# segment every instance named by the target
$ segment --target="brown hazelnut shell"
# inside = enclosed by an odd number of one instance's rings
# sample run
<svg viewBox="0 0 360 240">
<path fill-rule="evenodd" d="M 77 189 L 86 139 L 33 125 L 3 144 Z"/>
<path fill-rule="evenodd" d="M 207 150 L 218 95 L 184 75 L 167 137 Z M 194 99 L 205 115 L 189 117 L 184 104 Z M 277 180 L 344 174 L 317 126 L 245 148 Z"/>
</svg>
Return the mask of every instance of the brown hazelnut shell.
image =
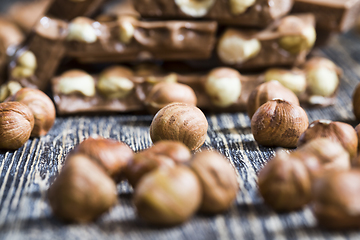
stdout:
<svg viewBox="0 0 360 240">
<path fill-rule="evenodd" d="M 56 112 L 55 107 L 51 99 L 43 92 L 37 89 L 26 88 L 22 88 L 16 93 L 12 96 L 11 96 L 5 101 L 17 101 L 22 103 L 29 107 L 33 114 L 35 120 L 34 127 L 31 133 L 31 137 L 38 137 L 46 135 L 53 125 L 55 121 L 56 116 Z"/>
<path fill-rule="evenodd" d="M 295 159 L 290 159 L 287 153 L 278 151 L 276 156 L 268 162 L 260 172 L 258 178 L 259 190 L 266 204 L 276 211 L 282 212 L 298 210 L 307 204 L 311 199 L 311 177 L 308 171 L 302 162 Z"/>
<path fill-rule="evenodd" d="M 205 141 L 207 134 L 208 123 L 206 118 L 202 111 L 198 108 L 194 106 L 183 103 L 173 103 L 166 106 L 160 110 L 158 112 L 154 117 L 152 122 L 150 126 L 150 137 L 154 143 L 161 140 L 171 140 L 178 141 L 183 143 L 191 150 L 195 150 L 199 148 Z"/>
<path fill-rule="evenodd" d="M 222 212 L 228 209 L 233 202 L 239 189 L 239 185 L 237 181 L 236 173 L 229 163 L 220 153 L 213 151 L 203 151 L 195 154 L 190 165 L 200 181 L 203 191 L 202 204 L 201 202 L 200 211 L 207 213 L 214 214 Z"/>
<path fill-rule="evenodd" d="M 201 202 L 202 189 L 199 181 L 195 174 L 187 167 L 180 165 L 178 165 L 171 168 L 159 168 L 144 176 L 140 181 L 134 193 L 134 204 L 140 217 L 148 223 L 160 226 L 170 226 L 180 224 L 184 222 L 194 214 L 198 208 Z"/>
<path fill-rule="evenodd" d="M 180 102 L 185 103 L 196 106 L 197 100 L 194 90 L 190 87 L 184 84 L 172 82 L 160 82 L 153 87 L 145 100 L 145 104 L 148 111 L 152 114 L 154 114 L 162 108 L 171 103 L 176 102 Z"/>
<path fill-rule="evenodd" d="M 117 191 L 115 183 L 105 172 L 101 167 L 87 156 L 82 154 L 71 154 L 67 159 L 64 167 L 59 175 L 49 189 L 48 194 L 48 199 L 54 215 L 65 221 L 78 222 L 84 223 L 92 221 L 111 208 L 117 202 Z"/>
<path fill-rule="evenodd" d="M 314 182 L 313 189 L 314 198 L 312 208 L 319 225 L 322 227 L 335 230 L 352 229 L 352 228 L 357 229 L 360 227 L 360 210 L 359 206 L 360 198 L 360 170 L 356 169 L 353 169 L 349 171 L 335 171 L 329 172 L 322 178 L 318 179 Z"/>
<path fill-rule="evenodd" d="M 291 148 L 296 147 L 298 139 L 308 126 L 308 118 L 306 112 L 299 106 L 290 103 L 281 99 L 274 99 L 260 106 L 251 119 L 251 129 L 255 139 L 260 145 L 272 147 L 274 146 L 283 147 L 287 147 Z"/>
<path fill-rule="evenodd" d="M 316 120 L 309 125 L 308 129 L 306 129 L 300 137 L 298 142 L 298 146 L 301 146 L 310 140 L 317 138 L 327 138 L 333 141 L 340 142 L 344 149 L 348 151 L 352 160 L 357 154 L 358 140 L 356 132 L 352 126 L 346 123 L 327 120 Z"/>
<path fill-rule="evenodd" d="M 0 138 L 2 139 L 0 142 L 0 149 L 15 150 L 21 147 L 29 138 L 31 134 L 32 130 L 34 126 L 34 118 L 33 114 L 29 108 L 25 105 L 21 103 L 17 102 L 5 102 L 0 104 Z"/>
<path fill-rule="evenodd" d="M 117 141 L 112 139 L 100 138 L 94 138 L 90 137 L 79 144 L 74 150 L 74 152 L 79 153 L 85 154 L 101 166 L 108 174 L 112 178 L 116 181 L 120 181 L 123 177 L 121 176 L 129 161 L 131 161 L 134 155 L 133 150 L 129 146 L 122 142 Z"/>
<path fill-rule="evenodd" d="M 266 82 L 260 85 L 253 90 L 250 95 L 248 99 L 247 106 L 247 112 L 250 119 L 251 119 L 253 115 L 260 106 L 268 101 L 273 99 L 276 98 L 280 98 L 285 100 L 295 105 L 300 105 L 298 97 L 292 91 L 285 87 L 280 83 L 278 81 L 272 80 L 273 81 Z"/>
</svg>

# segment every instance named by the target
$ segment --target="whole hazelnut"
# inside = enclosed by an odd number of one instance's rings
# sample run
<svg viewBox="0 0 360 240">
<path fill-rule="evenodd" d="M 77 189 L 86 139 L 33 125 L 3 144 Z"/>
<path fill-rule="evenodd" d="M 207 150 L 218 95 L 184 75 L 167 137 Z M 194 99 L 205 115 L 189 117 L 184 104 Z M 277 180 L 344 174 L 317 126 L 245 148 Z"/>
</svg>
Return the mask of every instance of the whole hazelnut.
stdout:
<svg viewBox="0 0 360 240">
<path fill-rule="evenodd" d="M 73 152 L 85 154 L 101 166 L 108 174 L 112 178 L 116 181 L 121 180 L 121 176 L 127 165 L 132 159 L 134 154 L 133 150 L 129 146 L 122 142 L 117 141 L 112 139 L 108 139 L 100 137 L 96 138 L 90 137 L 85 140 L 78 145 Z"/>
<path fill-rule="evenodd" d="M 251 130 L 254 137 L 257 142 L 262 145 L 272 147 L 272 146 L 287 147 L 291 148 L 296 147 L 298 139 L 308 126 L 308 118 L 306 112 L 299 106 L 290 103 L 281 99 L 274 99 L 260 106 L 251 119 Z"/>
<path fill-rule="evenodd" d="M 204 83 L 204 87 L 205 91 L 210 98 L 211 102 L 216 106 L 221 107 L 227 107 L 237 102 L 240 96 L 241 92 L 241 77 L 240 73 L 236 70 L 231 68 L 224 67 L 220 67 L 212 70 L 207 75 Z"/>
<path fill-rule="evenodd" d="M 136 187 L 139 181 L 143 176 L 152 171 L 160 167 L 172 167 L 176 164 L 188 162 L 191 158 L 191 154 L 189 148 L 182 143 L 174 141 L 165 140 L 156 142 L 153 146 L 147 149 L 136 154 L 130 162 L 127 165 L 125 172 L 126 177 L 131 185 L 134 187 Z"/>
<path fill-rule="evenodd" d="M 251 119 L 253 115 L 260 106 L 268 101 L 273 99 L 276 98 L 280 98 L 285 100 L 295 105 L 300 105 L 298 98 L 292 91 L 285 87 L 280 83 L 277 81 L 274 80 L 267 82 L 260 85 L 253 90 L 250 95 L 248 99 L 247 106 L 247 112 L 250 119 Z"/>
<path fill-rule="evenodd" d="M 213 151 L 203 151 L 194 155 L 190 165 L 192 169 L 200 180 L 203 191 L 202 204 L 201 202 L 200 211 L 207 213 L 215 214 L 227 210 L 231 205 L 234 200 L 239 189 L 239 185 L 237 181 L 236 173 L 229 163 L 220 153 Z"/>
<path fill-rule="evenodd" d="M 175 0 L 175 4 L 179 7 L 181 11 L 188 15 L 192 17 L 202 17 L 206 15 L 215 2 L 215 0 L 203 0 L 199 1 L 189 0 Z"/>
<path fill-rule="evenodd" d="M 25 105 L 21 103 L 17 102 L 7 102 L 3 103 L 0 103 L 0 138 L 2 139 L 0 142 L 0 149 L 15 150 L 21 147 L 29 138 L 33 129 L 34 125 L 34 116 L 31 110 Z"/>
<path fill-rule="evenodd" d="M 73 154 L 69 155 L 61 172 L 54 182 L 50 187 L 48 191 L 48 199 L 54 215 L 66 221 L 83 222 L 87 222 L 92 221 L 111 208 L 117 202 L 117 191 L 115 183 L 112 180 L 98 164 L 91 160 L 88 156 L 81 154 Z"/>
<path fill-rule="evenodd" d="M 360 121 L 360 82 L 356 87 L 352 97 L 352 101 L 354 114 L 357 120 Z"/>
<path fill-rule="evenodd" d="M 95 29 L 93 26 L 94 21 L 88 18 L 84 17 L 78 17 L 74 19 L 69 23 L 67 39 L 69 41 L 77 41 L 87 43 L 93 43 L 97 41 L 97 34 Z"/>
<path fill-rule="evenodd" d="M 195 93 L 192 88 L 184 84 L 172 82 L 160 82 L 153 87 L 148 95 L 145 100 L 145 104 L 148 111 L 152 114 L 154 114 L 162 108 L 167 105 L 174 102 L 180 102 L 185 103 L 196 106 L 197 100 Z"/>
<path fill-rule="evenodd" d="M 311 177 L 303 163 L 295 159 L 289 159 L 289 155 L 286 153 L 281 151 L 277 151 L 276 156 L 268 162 L 260 172 L 258 177 L 259 191 L 265 202 L 273 209 L 280 212 L 298 210 L 311 201 Z"/>
<path fill-rule="evenodd" d="M 360 209 L 359 205 L 360 199 L 360 171 L 356 169 L 346 171 L 333 171 L 326 174 L 321 178 L 316 180 L 313 185 L 313 203 L 312 205 L 315 216 L 319 225 L 325 228 L 337 230 L 348 229 L 352 228 L 357 229 L 360 227 Z"/>
<path fill-rule="evenodd" d="M 56 115 L 55 107 L 52 101 L 46 94 L 41 91 L 36 89 L 26 88 L 22 88 L 13 95 L 5 101 L 16 101 L 24 104 L 29 107 L 33 114 L 35 120 L 33 129 L 31 133 L 31 137 L 38 137 L 46 135 L 53 125 L 55 121 Z"/>
<path fill-rule="evenodd" d="M 207 134 L 208 123 L 206 118 L 202 111 L 198 108 L 194 106 L 183 103 L 172 103 L 159 110 L 154 117 L 150 126 L 150 137 L 154 143 L 161 140 L 171 140 L 178 141 L 183 143 L 191 150 L 195 150 L 199 148 L 205 141 Z"/>
<path fill-rule="evenodd" d="M 355 157 L 357 154 L 358 141 L 357 134 L 353 127 L 346 123 L 328 120 L 316 120 L 309 125 L 308 129 L 306 129 L 300 137 L 298 141 L 298 147 L 313 139 L 322 137 L 323 138 L 327 138 L 333 141 L 339 142 L 343 147 L 343 148 L 349 152 L 351 159 Z"/>
<path fill-rule="evenodd" d="M 163 226 L 169 226 L 183 223 L 195 213 L 201 202 L 202 189 L 199 181 L 195 174 L 187 167 L 179 165 L 171 168 L 159 168 L 151 172 L 143 177 L 138 184 L 134 194 L 134 202 L 138 215 L 147 222 L 151 224 Z"/>
<path fill-rule="evenodd" d="M 80 94 L 84 96 L 89 97 L 95 96 L 96 93 L 95 82 L 94 78 L 90 75 L 84 71 L 76 69 L 72 69 L 65 72 L 60 76 L 60 80 L 57 87 L 59 92 L 66 95 L 71 94 Z"/>
</svg>

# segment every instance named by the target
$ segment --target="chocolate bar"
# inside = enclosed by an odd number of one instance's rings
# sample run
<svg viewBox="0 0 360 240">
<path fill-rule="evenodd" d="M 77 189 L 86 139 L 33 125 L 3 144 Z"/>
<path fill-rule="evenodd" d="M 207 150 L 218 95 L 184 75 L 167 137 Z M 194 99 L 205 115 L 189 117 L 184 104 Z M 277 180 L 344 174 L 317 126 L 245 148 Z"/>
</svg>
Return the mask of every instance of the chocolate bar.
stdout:
<svg viewBox="0 0 360 240">
<path fill-rule="evenodd" d="M 349 30 L 355 23 L 357 18 L 360 11 L 360 0 L 295 0 L 294 6 L 292 11 L 295 13 L 314 13 L 316 20 L 316 27 L 320 29 L 331 31 L 339 32 L 343 32 Z"/>
<path fill-rule="evenodd" d="M 173 59 L 204 59 L 209 58 L 215 43 L 215 34 L 217 27 L 216 22 L 210 21 L 197 22 L 191 21 L 153 21 L 155 22 L 140 21 L 132 17 L 119 17 L 117 20 L 108 22 L 98 22 L 84 19 L 80 22 L 70 24 L 78 24 L 83 29 L 88 29 L 82 36 L 86 35 L 86 39 L 77 38 L 74 33 L 74 38 L 70 37 L 66 44 L 67 48 L 67 56 L 76 58 L 81 62 L 87 63 L 110 62 L 117 62 L 150 59 L 172 60 Z M 73 32 L 69 29 L 69 36 Z"/>
<path fill-rule="evenodd" d="M 201 18 L 215 20 L 220 24 L 227 25 L 257 27 L 265 27 L 274 20 L 287 14 L 290 10 L 293 4 L 293 0 L 260 0 L 248 1 L 226 0 L 206 0 L 202 1 L 180 0 L 133 0 L 135 8 L 142 17 L 151 18 L 173 19 L 196 18 Z"/>
</svg>

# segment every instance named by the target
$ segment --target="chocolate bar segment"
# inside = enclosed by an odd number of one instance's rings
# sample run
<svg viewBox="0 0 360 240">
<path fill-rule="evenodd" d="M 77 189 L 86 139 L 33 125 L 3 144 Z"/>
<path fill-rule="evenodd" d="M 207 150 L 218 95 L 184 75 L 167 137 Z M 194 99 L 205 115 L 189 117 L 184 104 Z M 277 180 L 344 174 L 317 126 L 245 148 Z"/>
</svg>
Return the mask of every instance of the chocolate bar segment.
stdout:
<svg viewBox="0 0 360 240">
<path fill-rule="evenodd" d="M 217 27 L 216 22 L 210 21 L 203 22 L 185 21 L 158 21 L 150 22 L 137 20 L 131 17 L 121 17 L 117 20 L 109 22 L 88 22 L 87 27 L 91 26 L 97 34 L 95 41 L 91 42 L 80 41 L 76 39 L 67 42 L 67 56 L 73 57 L 84 63 L 111 62 L 133 61 L 133 60 L 156 59 L 167 60 L 178 59 L 204 59 L 209 58 L 215 43 L 215 34 Z"/>
<path fill-rule="evenodd" d="M 171 19 L 200 18 L 215 20 L 220 24 L 227 25 L 241 26 L 258 27 L 265 27 L 274 20 L 288 13 L 293 5 L 293 0 L 256 0 L 252 1 L 232 0 L 205 0 L 201 1 L 189 0 L 133 0 L 135 8 L 142 17 L 153 18 Z"/>
<path fill-rule="evenodd" d="M 324 30 L 340 32 L 346 31 L 350 29 L 355 23 L 359 13 L 360 9 L 360 0 L 295 0 L 294 6 L 292 11 L 295 13 L 312 13 L 315 15 L 317 28 Z"/>
</svg>

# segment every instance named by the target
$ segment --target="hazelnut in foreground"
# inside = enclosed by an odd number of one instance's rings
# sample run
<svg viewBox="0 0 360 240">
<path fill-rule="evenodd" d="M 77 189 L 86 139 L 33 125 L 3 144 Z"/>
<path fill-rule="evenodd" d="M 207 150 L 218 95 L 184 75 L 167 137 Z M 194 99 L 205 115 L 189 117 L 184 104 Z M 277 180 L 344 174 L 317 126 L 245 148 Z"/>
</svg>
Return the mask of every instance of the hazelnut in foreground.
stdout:
<svg viewBox="0 0 360 240">
<path fill-rule="evenodd" d="M 90 137 L 85 140 L 78 145 L 74 150 L 74 152 L 83 154 L 87 156 L 101 166 L 110 177 L 117 181 L 122 180 L 122 175 L 128 163 L 132 160 L 134 153 L 130 147 L 124 143 L 112 139 L 108 139 L 100 137 L 96 138 Z"/>
<path fill-rule="evenodd" d="M 200 181 L 203 191 L 202 204 L 201 202 L 200 211 L 207 213 L 214 214 L 222 212 L 228 209 L 233 202 L 239 189 L 236 174 L 234 170 L 229 163 L 220 153 L 213 151 L 203 151 L 194 155 L 190 165 Z"/>
<path fill-rule="evenodd" d="M 24 104 L 17 102 L 7 102 L 3 103 L 0 103 L 0 138 L 2 139 L 0 142 L 0 149 L 9 150 L 15 150 L 19 148 L 29 139 L 34 126 L 34 116 L 32 112 L 29 107 Z"/>
<path fill-rule="evenodd" d="M 194 0 L 175 0 L 175 4 L 179 7 L 181 11 L 185 13 L 187 15 L 194 17 L 202 17 L 207 14 L 211 7 L 212 7 L 216 0 L 200 0 L 202 1 Z"/>
<path fill-rule="evenodd" d="M 267 204 L 276 211 L 282 212 L 298 210 L 311 201 L 311 178 L 306 168 L 302 162 L 295 159 L 289 159 L 289 154 L 281 151 L 277 151 L 276 156 L 268 162 L 260 172 L 258 177 L 259 191 L 265 202 Z"/>
<path fill-rule="evenodd" d="M 107 211 L 117 202 L 117 191 L 115 183 L 112 180 L 98 164 L 91 160 L 88 156 L 81 154 L 72 154 L 69 155 L 61 172 L 54 182 L 50 187 L 48 191 L 48 199 L 54 215 L 59 218 L 65 221 L 78 222 L 82 223 L 89 222 L 94 220 Z"/>
<path fill-rule="evenodd" d="M 216 106 L 221 107 L 227 107 L 237 102 L 240 96 L 241 92 L 241 76 L 238 71 L 231 68 L 224 67 L 216 68 L 209 72 L 205 79 L 204 86 L 205 91 L 210 98 L 211 102 Z"/>
<path fill-rule="evenodd" d="M 150 137 L 154 143 L 161 140 L 171 140 L 178 141 L 183 143 L 191 150 L 195 150 L 201 147 L 205 141 L 207 134 L 208 123 L 206 118 L 202 111 L 198 108 L 194 106 L 183 103 L 173 103 L 166 106 L 160 110 L 158 112 L 154 117 L 150 126 Z"/>
<path fill-rule="evenodd" d="M 57 87 L 59 92 L 66 95 L 73 94 L 80 94 L 84 96 L 90 97 L 95 96 L 96 91 L 95 86 L 95 81 L 93 77 L 84 71 L 76 69 L 72 69 L 65 72 L 60 76 L 60 80 Z"/>
<path fill-rule="evenodd" d="M 190 87 L 184 84 L 173 82 L 161 82 L 156 84 L 151 90 L 144 101 L 148 111 L 152 114 L 154 114 L 162 108 L 171 103 L 178 102 L 187 103 L 187 104 L 196 106 L 197 100 L 194 90 Z"/>
<path fill-rule="evenodd" d="M 45 93 L 41 91 L 36 89 L 26 88 L 22 88 L 12 96 L 6 100 L 9 101 L 16 101 L 24 104 L 29 107 L 32 112 L 34 116 L 35 121 L 33 129 L 31 133 L 31 137 L 40 137 L 46 135 L 53 125 L 55 121 L 56 115 L 55 107 L 52 101 Z"/>
<path fill-rule="evenodd" d="M 323 177 L 315 181 L 313 185 L 313 194 L 314 196 L 312 205 L 314 214 L 320 226 L 329 229 L 337 230 L 352 229 L 358 229 L 360 226 L 360 209 L 359 205 L 360 199 L 360 171 L 356 169 L 348 171 L 337 171 L 329 172 Z"/>
<path fill-rule="evenodd" d="M 170 226 L 180 224 L 189 219 L 197 210 L 201 202 L 202 191 L 200 183 L 195 174 L 187 167 L 179 165 L 171 168 L 159 168 L 151 172 L 143 177 L 138 184 L 135 190 L 134 197 L 134 202 L 138 215 L 149 224 L 161 226 Z"/>
<path fill-rule="evenodd" d="M 248 99 L 247 106 L 247 112 L 250 119 L 251 119 L 253 115 L 260 106 L 268 101 L 273 99 L 275 98 L 279 98 L 283 99 L 288 102 L 298 106 L 300 105 L 298 97 L 290 90 L 277 81 L 273 80 L 272 81 L 266 82 L 260 85 L 253 90 L 250 95 Z"/>
<path fill-rule="evenodd" d="M 191 155 L 189 148 L 182 143 L 174 141 L 165 141 L 157 141 L 153 146 L 147 149 L 136 154 L 131 161 L 129 161 L 125 170 L 125 175 L 131 185 L 135 188 L 141 178 L 148 173 L 158 168 L 163 167 L 172 167 L 177 164 L 184 163 L 190 161 Z"/>
<path fill-rule="evenodd" d="M 274 99 L 262 105 L 256 111 L 251 120 L 251 131 L 256 141 L 263 146 L 273 147 L 274 146 L 292 148 L 296 147 L 300 135 L 305 131 L 308 126 L 308 118 L 306 112 L 299 106 L 290 103 L 281 99 Z"/>
</svg>

